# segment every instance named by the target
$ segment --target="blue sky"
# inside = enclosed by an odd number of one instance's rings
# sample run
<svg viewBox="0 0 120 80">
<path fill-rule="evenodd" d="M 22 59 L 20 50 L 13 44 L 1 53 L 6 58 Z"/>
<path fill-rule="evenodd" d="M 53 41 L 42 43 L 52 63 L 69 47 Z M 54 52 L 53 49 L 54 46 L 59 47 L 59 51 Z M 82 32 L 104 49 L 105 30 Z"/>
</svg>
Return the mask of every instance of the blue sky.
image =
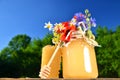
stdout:
<svg viewBox="0 0 120 80">
<path fill-rule="evenodd" d="M 41 38 L 41 39 L 49 32 L 48 30 L 43 28 L 45 22 L 51 21 L 51 23 L 61 22 L 70 20 L 76 12 L 84 12 L 85 9 L 89 9 L 90 13 L 91 11 L 92 16 L 96 18 L 97 25 L 106 26 L 110 29 L 116 30 L 116 26 L 120 25 L 120 0 L 0 0 L 0 50 L 1 50 L 8 45 L 8 43 L 11 39 L 13 37 L 18 34 L 26 34 L 32 38 Z"/>
</svg>

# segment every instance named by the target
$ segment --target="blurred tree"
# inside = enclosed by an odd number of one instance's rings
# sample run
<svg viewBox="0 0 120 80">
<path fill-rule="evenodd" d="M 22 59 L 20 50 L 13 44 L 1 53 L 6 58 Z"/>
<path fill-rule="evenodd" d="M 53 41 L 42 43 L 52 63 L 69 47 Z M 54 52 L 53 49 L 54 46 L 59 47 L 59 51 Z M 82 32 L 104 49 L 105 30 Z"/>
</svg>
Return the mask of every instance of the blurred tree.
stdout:
<svg viewBox="0 0 120 80">
<path fill-rule="evenodd" d="M 16 50 L 16 51 L 21 49 L 25 49 L 29 43 L 30 43 L 31 39 L 30 37 L 24 34 L 25 35 L 18 35 L 12 38 L 13 39 L 9 42 L 8 46 L 9 44 L 9 46 L 12 50 Z"/>
<path fill-rule="evenodd" d="M 7 47 L 3 49 L 0 54 L 0 61 L 1 59 L 0 64 L 0 77 L 19 77 L 20 76 L 19 73 L 19 64 L 17 64 L 17 61 L 13 58 L 16 58 L 12 56 L 14 55 L 10 54 L 14 52 L 12 51 L 11 50 L 9 47 Z"/>
<path fill-rule="evenodd" d="M 42 39 L 42 42 L 43 46 L 50 45 L 54 44 L 52 43 L 52 39 L 53 35 L 49 33 Z"/>
<path fill-rule="evenodd" d="M 27 48 L 23 50 L 25 52 L 23 52 L 25 57 L 27 57 L 23 59 L 24 61 L 23 62 L 27 64 L 24 64 L 24 68 L 25 68 L 23 72 L 24 74 L 24 76 L 33 77 L 38 77 L 40 69 L 41 58 L 42 48 L 42 43 L 41 39 L 37 38 L 39 39 L 33 39 Z"/>
<path fill-rule="evenodd" d="M 39 39 L 33 39 L 31 42 L 31 38 L 28 36 L 24 34 L 19 34 L 21 35 L 16 35 L 16 36 L 12 38 L 7 47 L 2 50 L 0 54 L 0 72 L 1 70 L 0 75 L 0 77 L 38 77 L 40 69 L 41 59 L 42 47 L 48 44 L 52 44 L 51 39 L 52 39 L 52 35 L 50 34 L 46 35 L 42 40 L 38 38 Z"/>
<path fill-rule="evenodd" d="M 120 65 L 119 60 L 120 62 L 120 56 L 119 51 L 120 53 L 120 48 L 119 48 L 120 46 L 120 42 L 119 44 L 120 40 L 120 37 L 119 39 L 120 34 L 116 33 L 118 32 L 114 32 L 111 30 L 106 29 L 108 28 L 103 27 L 103 28 L 99 26 L 97 30 L 97 39 L 96 37 L 97 42 L 103 47 L 98 48 L 97 46 L 96 48 L 96 52 L 98 64 L 99 73 L 99 77 L 120 77 L 118 74 L 119 74 L 118 68 L 120 71 Z M 118 31 L 119 33 L 119 30 Z"/>
</svg>

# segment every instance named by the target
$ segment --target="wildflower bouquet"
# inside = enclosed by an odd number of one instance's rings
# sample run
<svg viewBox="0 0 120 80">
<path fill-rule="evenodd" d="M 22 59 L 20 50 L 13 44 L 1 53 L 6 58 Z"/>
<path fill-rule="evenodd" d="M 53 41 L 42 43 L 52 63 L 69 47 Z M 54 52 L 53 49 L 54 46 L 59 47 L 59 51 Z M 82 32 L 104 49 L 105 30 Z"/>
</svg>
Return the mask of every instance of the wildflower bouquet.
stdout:
<svg viewBox="0 0 120 80">
<path fill-rule="evenodd" d="M 46 25 L 44 27 L 49 29 L 49 30 L 53 32 L 53 33 L 54 38 L 53 36 L 52 41 L 55 45 L 56 44 L 62 43 L 62 46 L 64 43 L 64 45 L 71 41 L 72 39 L 79 38 L 84 38 L 90 45 L 99 46 L 97 42 L 95 41 L 95 37 L 92 32 L 91 29 L 91 27 L 96 27 L 95 18 L 92 18 L 90 12 L 89 14 L 89 10 L 87 8 L 85 11 L 85 14 L 84 14 L 80 12 L 81 13 L 76 13 L 74 16 L 70 21 L 58 23 L 54 24 L 54 26 L 49 22 L 44 24 Z"/>
</svg>

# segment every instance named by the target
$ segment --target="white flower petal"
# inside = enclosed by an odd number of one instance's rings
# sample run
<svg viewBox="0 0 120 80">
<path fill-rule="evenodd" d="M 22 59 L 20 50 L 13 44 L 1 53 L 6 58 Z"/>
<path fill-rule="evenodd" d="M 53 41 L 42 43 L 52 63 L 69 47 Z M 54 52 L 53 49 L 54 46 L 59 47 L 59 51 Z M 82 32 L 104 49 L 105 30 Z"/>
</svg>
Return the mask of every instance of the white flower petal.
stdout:
<svg viewBox="0 0 120 80">
<path fill-rule="evenodd" d="M 47 24 L 46 22 L 44 28 L 49 28 L 47 29 L 52 30 L 53 25 L 50 23 L 50 20 Z"/>
</svg>

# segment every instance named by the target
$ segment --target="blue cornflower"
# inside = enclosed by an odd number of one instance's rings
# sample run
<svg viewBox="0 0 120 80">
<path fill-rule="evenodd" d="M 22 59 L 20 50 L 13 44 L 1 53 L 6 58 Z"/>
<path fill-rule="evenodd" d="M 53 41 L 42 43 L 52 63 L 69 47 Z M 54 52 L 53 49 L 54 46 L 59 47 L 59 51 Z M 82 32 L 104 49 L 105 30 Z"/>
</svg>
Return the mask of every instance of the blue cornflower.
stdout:
<svg viewBox="0 0 120 80">
<path fill-rule="evenodd" d="M 76 12 L 75 17 L 77 21 L 78 22 L 85 21 L 85 15 L 81 13 L 77 13 Z"/>
<path fill-rule="evenodd" d="M 92 18 L 90 18 L 91 26 L 96 27 L 96 23 L 95 20 L 96 22 L 95 18 L 90 17 Z"/>
</svg>

